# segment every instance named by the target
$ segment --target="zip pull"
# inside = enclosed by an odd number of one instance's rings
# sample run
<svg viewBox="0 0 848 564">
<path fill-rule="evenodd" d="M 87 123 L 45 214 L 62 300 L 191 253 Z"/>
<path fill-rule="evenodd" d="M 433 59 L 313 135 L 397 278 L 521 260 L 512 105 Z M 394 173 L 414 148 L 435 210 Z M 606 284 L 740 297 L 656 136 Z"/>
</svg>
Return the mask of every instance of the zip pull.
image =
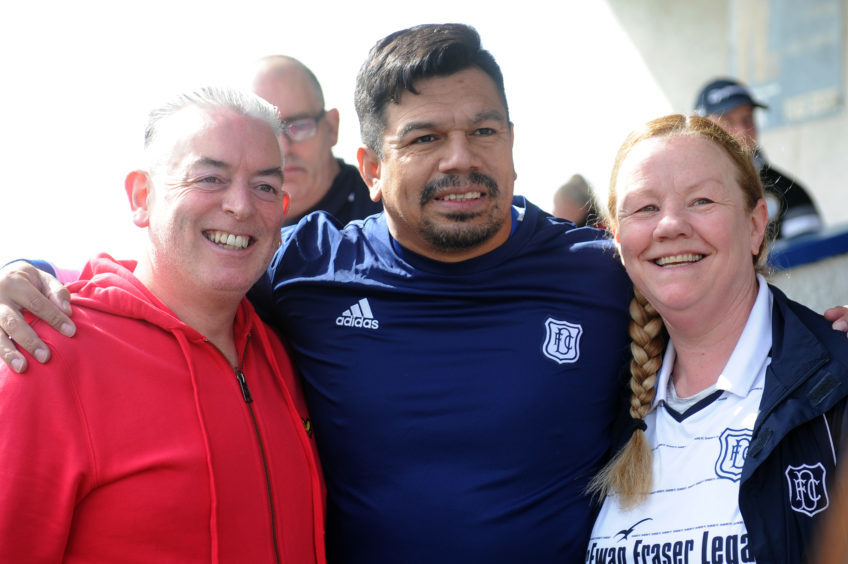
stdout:
<svg viewBox="0 0 848 564">
<path fill-rule="evenodd" d="M 247 384 L 245 376 L 241 370 L 236 370 L 236 377 L 240 386 L 243 397 L 246 403 L 252 403 L 253 399 Z"/>
<path fill-rule="evenodd" d="M 235 368 L 236 376 L 240 386 L 243 397 L 246 403 L 252 403 L 253 399 L 248 387 L 243 371 L 246 356 L 250 341 L 252 337 L 252 333 L 248 333 L 246 340 L 244 349 L 242 353 L 241 361 L 238 367 Z"/>
</svg>

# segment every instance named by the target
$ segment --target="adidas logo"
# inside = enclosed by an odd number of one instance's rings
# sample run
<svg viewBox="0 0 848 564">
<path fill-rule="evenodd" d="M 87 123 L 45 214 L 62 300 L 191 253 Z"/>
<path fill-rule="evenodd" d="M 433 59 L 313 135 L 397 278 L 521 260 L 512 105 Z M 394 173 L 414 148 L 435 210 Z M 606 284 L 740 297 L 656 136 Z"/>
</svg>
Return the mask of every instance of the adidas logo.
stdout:
<svg viewBox="0 0 848 564">
<path fill-rule="evenodd" d="M 374 318 L 367 297 L 360 300 L 342 313 L 336 320 L 336 325 L 348 327 L 359 327 L 373 329 L 379 329 L 379 321 Z"/>
</svg>

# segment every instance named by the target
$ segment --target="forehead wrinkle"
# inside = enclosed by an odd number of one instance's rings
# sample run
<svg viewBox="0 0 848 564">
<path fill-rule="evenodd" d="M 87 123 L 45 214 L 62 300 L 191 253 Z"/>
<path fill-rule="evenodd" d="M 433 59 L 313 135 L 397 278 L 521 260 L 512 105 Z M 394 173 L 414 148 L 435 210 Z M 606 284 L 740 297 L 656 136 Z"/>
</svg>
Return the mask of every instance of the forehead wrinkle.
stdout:
<svg viewBox="0 0 848 564">
<path fill-rule="evenodd" d="M 724 189 L 724 182 L 715 177 L 711 176 L 681 185 L 681 191 L 687 194 L 696 190 L 704 188 L 713 188 Z"/>
<path fill-rule="evenodd" d="M 678 163 L 678 168 L 674 170 L 672 175 L 673 185 L 680 191 L 687 194 L 695 190 L 707 188 L 723 190 L 730 187 L 726 185 L 726 169 L 722 166 L 715 164 L 706 168 L 700 160 L 688 155 L 686 159 Z"/>
<path fill-rule="evenodd" d="M 224 161 L 205 156 L 202 156 L 192 163 L 193 166 L 209 166 L 217 168 L 228 169 L 232 168 L 232 166 Z"/>
<path fill-rule="evenodd" d="M 476 124 L 486 121 L 491 120 L 496 121 L 503 123 L 509 123 L 504 113 L 499 110 L 495 109 L 490 110 L 484 110 L 479 112 L 472 118 L 471 123 Z"/>
</svg>

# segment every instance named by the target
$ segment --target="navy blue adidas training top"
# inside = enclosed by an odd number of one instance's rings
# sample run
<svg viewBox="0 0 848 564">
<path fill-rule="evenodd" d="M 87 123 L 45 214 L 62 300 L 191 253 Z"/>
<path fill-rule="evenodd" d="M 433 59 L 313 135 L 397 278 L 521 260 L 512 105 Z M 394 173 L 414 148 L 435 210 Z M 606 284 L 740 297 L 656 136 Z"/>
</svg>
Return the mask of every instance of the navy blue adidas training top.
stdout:
<svg viewBox="0 0 848 564">
<path fill-rule="evenodd" d="M 328 487 L 327 546 L 331 563 L 583 562 L 593 509 L 583 490 L 607 453 L 621 385 L 617 376 L 627 354 L 627 308 L 632 288 L 604 232 L 555 219 L 520 197 L 514 198 L 518 226 L 505 244 L 484 256 L 458 263 L 436 262 L 402 248 L 391 239 L 382 213 L 342 228 L 322 213 L 312 214 L 284 232 L 283 243 L 269 270 L 269 277 L 251 293 L 258 308 L 284 332 L 301 370 Z"/>
</svg>

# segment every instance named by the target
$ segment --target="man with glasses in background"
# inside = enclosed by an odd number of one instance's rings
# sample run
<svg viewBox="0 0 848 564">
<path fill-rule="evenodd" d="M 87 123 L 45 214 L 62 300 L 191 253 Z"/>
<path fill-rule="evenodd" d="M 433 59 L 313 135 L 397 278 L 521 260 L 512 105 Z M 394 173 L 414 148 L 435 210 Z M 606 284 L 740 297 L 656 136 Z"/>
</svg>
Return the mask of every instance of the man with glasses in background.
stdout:
<svg viewBox="0 0 848 564">
<path fill-rule="evenodd" d="M 284 179 L 286 190 L 291 196 L 291 207 L 285 225 L 295 224 L 306 214 L 320 210 L 326 211 L 344 224 L 353 219 L 360 219 L 382 210 L 382 204 L 371 200 L 357 168 L 333 156 L 332 149 L 338 140 L 339 114 L 337 109 L 325 110 L 323 92 L 314 74 L 298 60 L 284 55 L 271 55 L 258 60 L 253 71 L 251 87 L 255 93 L 277 107 L 283 123 L 283 134 L 279 137 L 285 159 Z"/>
</svg>

